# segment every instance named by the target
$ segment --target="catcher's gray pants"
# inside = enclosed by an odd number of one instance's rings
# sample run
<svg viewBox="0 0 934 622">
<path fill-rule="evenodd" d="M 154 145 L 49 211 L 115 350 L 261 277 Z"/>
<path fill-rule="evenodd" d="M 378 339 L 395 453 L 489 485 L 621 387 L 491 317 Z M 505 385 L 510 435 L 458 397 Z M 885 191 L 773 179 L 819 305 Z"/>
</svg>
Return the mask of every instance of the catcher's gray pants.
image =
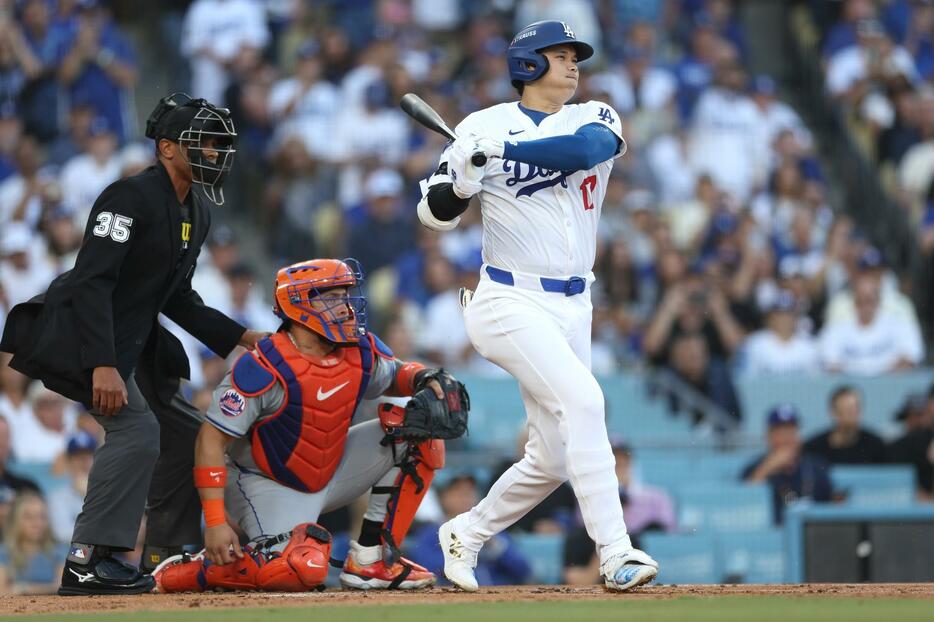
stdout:
<svg viewBox="0 0 934 622">
<path fill-rule="evenodd" d="M 178 391 L 169 405 L 144 397 L 134 373 L 126 381 L 128 404 L 115 415 L 107 418 L 91 411 L 106 433 L 105 442 L 96 450 L 83 508 L 76 521 L 72 541 L 129 550 L 135 547 L 141 519 L 148 502 L 146 544 L 164 547 L 201 543 L 200 502 L 193 480 L 194 444 L 203 417 Z"/>
<path fill-rule="evenodd" d="M 321 514 L 347 505 L 376 486 L 393 486 L 400 471 L 395 462 L 402 458 L 406 450 L 404 443 L 395 446 L 395 460 L 391 447 L 379 445 L 385 433 L 378 419 L 353 425 L 349 430 L 342 458 L 328 485 L 316 493 L 304 493 L 285 486 L 255 471 L 236 465 L 230 465 L 225 493 L 225 507 L 252 541 L 262 535 L 275 535 L 289 531 L 296 525 L 307 522 L 316 522 Z M 377 522 L 385 519 L 389 494 L 371 494 L 364 518 Z"/>
</svg>

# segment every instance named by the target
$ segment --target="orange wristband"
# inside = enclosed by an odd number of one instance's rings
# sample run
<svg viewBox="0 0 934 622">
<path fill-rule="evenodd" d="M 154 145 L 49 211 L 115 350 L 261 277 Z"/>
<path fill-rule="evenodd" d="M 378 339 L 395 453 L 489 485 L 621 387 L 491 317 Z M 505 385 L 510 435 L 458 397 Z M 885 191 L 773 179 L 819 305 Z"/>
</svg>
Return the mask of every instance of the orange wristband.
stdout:
<svg viewBox="0 0 934 622">
<path fill-rule="evenodd" d="M 425 369 L 425 366 L 417 362 L 410 362 L 403 364 L 397 373 L 395 380 L 395 385 L 400 395 L 409 396 L 414 393 L 415 376 L 417 372 Z"/>
<path fill-rule="evenodd" d="M 214 527 L 226 523 L 226 518 L 223 498 L 214 498 L 212 499 L 202 499 L 202 504 L 205 520 L 206 527 Z"/>
<path fill-rule="evenodd" d="M 196 488 L 224 488 L 226 484 L 227 474 L 227 470 L 225 466 L 209 467 L 196 467 L 193 468 L 194 482 Z"/>
</svg>

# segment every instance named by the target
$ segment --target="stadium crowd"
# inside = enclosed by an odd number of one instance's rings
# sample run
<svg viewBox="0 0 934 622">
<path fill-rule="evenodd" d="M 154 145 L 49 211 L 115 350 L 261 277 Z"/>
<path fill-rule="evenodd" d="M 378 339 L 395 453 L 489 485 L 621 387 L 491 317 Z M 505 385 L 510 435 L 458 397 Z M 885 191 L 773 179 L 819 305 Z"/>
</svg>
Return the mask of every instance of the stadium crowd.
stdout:
<svg viewBox="0 0 934 622">
<path fill-rule="evenodd" d="M 513 31 L 540 18 L 562 19 L 597 50 L 584 69 L 577 100 L 598 99 L 612 104 L 624 121 L 629 153 L 616 162 L 601 215 L 594 296 L 594 371 L 605 375 L 628 369 L 665 368 L 735 417 L 763 417 L 763 413 L 741 413 L 732 378 L 792 373 L 875 375 L 911 368 L 925 362 L 924 342 L 914 306 L 901 290 L 906 275 L 893 272 L 867 233 L 828 200 L 828 182 L 806 125 L 781 98 L 772 77 L 747 73 L 748 44 L 733 3 L 726 0 L 379 0 L 319 1 L 200 0 L 166 2 L 158 24 L 160 70 L 170 75 L 170 90 L 139 84 L 148 58 L 105 3 L 94 0 L 0 0 L 0 325 L 11 306 L 45 290 L 50 280 L 72 266 L 92 203 L 104 187 L 153 163 L 152 145 L 142 143 L 134 100 L 176 89 L 230 108 L 240 137 L 227 206 L 215 210 L 215 229 L 194 277 L 203 299 L 248 326 L 274 330 L 278 323 L 269 306 L 270 267 L 315 256 L 355 256 L 367 270 L 371 325 L 398 355 L 479 373 L 503 373 L 475 354 L 460 321 L 457 287 L 475 285 L 480 262 L 480 210 L 470 208 L 456 231 L 442 235 L 419 226 L 414 211 L 421 181 L 434 170 L 445 140 L 413 124 L 396 105 L 405 91 L 421 93 L 451 125 L 476 109 L 516 98 L 507 78 L 503 54 Z M 838 22 L 828 18 L 824 49 L 828 90 L 872 130 L 879 160 L 895 167 L 899 194 L 917 213 L 925 254 L 934 254 L 933 150 L 934 108 L 929 90 L 934 71 L 934 8 L 930 2 L 845 0 Z M 2 364 L 0 371 L 0 520 L 6 543 L 0 561 L 1 589 L 40 590 L 55 577 L 53 542 L 67 542 L 100 429 L 80 407 L 33 385 Z M 203 410 L 227 366 L 178 329 L 193 362 L 190 392 Z M 763 481 L 800 451 L 800 439 L 773 442 L 774 430 L 797 422 L 792 412 L 769 417 L 769 454 L 746 475 Z M 645 503 L 644 527 L 676 528 L 670 497 L 635 483 L 625 486 L 630 503 Z M 35 485 L 4 468 L 11 461 L 46 464 L 66 484 L 45 502 Z M 489 576 L 520 583 L 530 569 L 505 543 L 491 549 Z M 438 519 L 472 503 L 479 482 L 459 476 L 442 489 Z M 830 460 L 852 439 L 856 414 L 807 450 Z M 569 544 L 567 579 L 592 581 L 594 568 L 578 532 Z M 576 528 L 574 500 L 566 493 L 552 515 L 526 525 L 526 529 Z M 250 257 L 228 221 L 246 223 L 261 240 L 265 258 Z M 934 430 L 931 398 L 905 416 L 920 430 Z M 925 470 L 922 440 L 904 450 Z M 634 451 L 620 443 L 617 462 L 626 466 Z"/>
</svg>

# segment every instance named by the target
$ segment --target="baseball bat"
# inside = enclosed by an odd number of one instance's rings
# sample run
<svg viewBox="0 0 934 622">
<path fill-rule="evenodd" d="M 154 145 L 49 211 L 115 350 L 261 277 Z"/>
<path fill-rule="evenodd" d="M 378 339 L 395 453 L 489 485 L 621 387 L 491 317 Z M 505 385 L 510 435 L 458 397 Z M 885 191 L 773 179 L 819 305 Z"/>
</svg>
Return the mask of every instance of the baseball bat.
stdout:
<svg viewBox="0 0 934 622">
<path fill-rule="evenodd" d="M 400 105 L 404 112 L 425 127 L 453 141 L 458 138 L 435 110 L 417 95 L 413 93 L 406 93 L 400 101 Z M 471 161 L 474 166 L 481 167 L 485 166 L 487 159 L 485 154 L 479 152 L 472 155 Z"/>
</svg>

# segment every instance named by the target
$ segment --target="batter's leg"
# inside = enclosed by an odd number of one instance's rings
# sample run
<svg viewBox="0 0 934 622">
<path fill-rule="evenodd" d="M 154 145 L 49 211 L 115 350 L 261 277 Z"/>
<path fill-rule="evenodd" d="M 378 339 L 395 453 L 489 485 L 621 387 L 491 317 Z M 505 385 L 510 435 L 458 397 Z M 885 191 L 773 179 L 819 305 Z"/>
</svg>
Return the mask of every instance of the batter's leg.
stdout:
<svg viewBox="0 0 934 622">
<path fill-rule="evenodd" d="M 523 458 L 504 472 L 493 485 L 484 499 L 467 514 L 459 516 L 454 522 L 455 531 L 462 535 L 465 545 L 477 551 L 488 539 L 511 526 L 545 499 L 567 479 L 564 458 L 564 444 L 559 432 L 556 418 L 545 412 L 532 394 L 521 386 L 520 391 L 526 410 L 529 428 L 529 437 Z"/>
<path fill-rule="evenodd" d="M 548 295 L 491 285 L 484 293 L 482 284 L 477 297 L 471 303 L 466 314 L 468 334 L 480 353 L 512 374 L 539 407 L 533 418 L 541 431 L 555 426 L 563 444 L 564 462 L 568 477 L 579 503 L 587 532 L 596 543 L 601 561 L 632 548 L 624 523 L 612 451 L 607 437 L 602 390 L 590 371 L 568 342 L 566 334 L 579 319 L 580 308 Z M 556 450 L 553 443 L 541 448 L 546 454 L 538 457 L 534 446 L 520 462 L 508 471 L 501 486 L 494 486 L 497 497 L 483 501 L 455 525 L 466 524 L 460 535 L 468 547 L 473 548 L 521 516 L 550 493 L 542 478 L 560 474 L 547 471 L 547 465 L 562 463 L 550 453 Z M 515 486 L 539 490 L 541 495 L 511 495 Z"/>
</svg>

